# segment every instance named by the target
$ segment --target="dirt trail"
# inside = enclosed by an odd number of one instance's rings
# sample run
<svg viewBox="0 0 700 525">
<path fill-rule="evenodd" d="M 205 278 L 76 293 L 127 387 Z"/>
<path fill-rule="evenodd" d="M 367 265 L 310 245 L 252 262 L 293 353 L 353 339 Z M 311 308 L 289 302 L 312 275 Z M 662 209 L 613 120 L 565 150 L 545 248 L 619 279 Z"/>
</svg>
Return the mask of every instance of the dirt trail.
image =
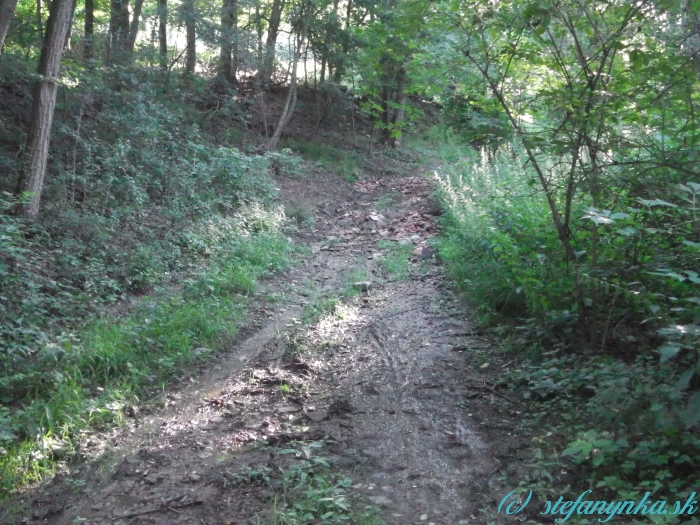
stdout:
<svg viewBox="0 0 700 525">
<path fill-rule="evenodd" d="M 503 466 L 498 459 L 510 445 L 514 405 L 490 383 L 497 365 L 490 342 L 472 329 L 467 308 L 448 288 L 426 240 L 435 230 L 432 212 L 430 179 L 415 176 L 363 182 L 352 186 L 326 182 L 279 181 L 288 200 L 316 210 L 317 222 L 299 232 L 314 252 L 302 264 L 266 284 L 268 290 L 286 290 L 287 304 L 260 306 L 243 339 L 201 374 L 166 394 L 164 409 L 135 415 L 135 424 L 84 445 L 94 459 L 27 496 L 31 515 L 19 523 L 214 524 L 269 523 L 274 488 L 255 481 L 285 469 L 295 458 L 277 454 L 294 440 L 313 440 L 325 444 L 319 452 L 334 469 L 352 478 L 351 494 L 356 505 L 375 505 L 386 524 L 433 524 L 486 523 L 497 506 L 495 497 L 503 492 L 495 473 Z M 334 314 L 307 326 L 300 322 L 305 305 L 322 304 L 348 290 L 360 276 L 360 295 L 344 297 Z M 382 239 L 393 239 L 412 247 L 408 279 L 393 278 L 387 260 L 392 250 L 377 244 Z M 331 198 L 344 204 L 322 205 Z"/>
</svg>

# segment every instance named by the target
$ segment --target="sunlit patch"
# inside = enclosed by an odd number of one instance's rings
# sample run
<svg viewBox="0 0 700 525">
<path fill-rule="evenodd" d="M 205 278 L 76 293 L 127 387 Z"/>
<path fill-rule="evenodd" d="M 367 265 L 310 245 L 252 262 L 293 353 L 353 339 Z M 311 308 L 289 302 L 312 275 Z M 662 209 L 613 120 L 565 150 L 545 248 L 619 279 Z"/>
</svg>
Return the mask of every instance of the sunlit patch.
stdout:
<svg viewBox="0 0 700 525">
<path fill-rule="evenodd" d="M 338 304 L 333 312 L 320 319 L 316 327 L 316 331 L 321 341 L 332 344 L 342 342 L 356 322 L 361 319 L 359 306 L 353 305 Z"/>
</svg>

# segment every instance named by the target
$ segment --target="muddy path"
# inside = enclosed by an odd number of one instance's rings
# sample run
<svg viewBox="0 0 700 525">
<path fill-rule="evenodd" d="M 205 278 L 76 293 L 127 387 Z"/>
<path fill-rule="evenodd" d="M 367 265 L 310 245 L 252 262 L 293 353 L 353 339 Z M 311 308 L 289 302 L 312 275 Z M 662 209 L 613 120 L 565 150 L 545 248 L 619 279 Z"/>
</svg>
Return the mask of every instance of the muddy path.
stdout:
<svg viewBox="0 0 700 525">
<path fill-rule="evenodd" d="M 488 523 L 492 518 L 503 491 L 504 459 L 515 445 L 514 422 L 517 405 L 493 385 L 503 366 L 494 353 L 494 343 L 473 328 L 467 306 L 451 292 L 428 241 L 436 231 L 431 179 L 416 175 L 349 184 L 336 181 L 279 181 L 288 204 L 310 210 L 316 221 L 300 228 L 297 241 L 307 243 L 312 253 L 290 271 L 267 282 L 259 295 L 282 294 L 283 301 L 259 303 L 239 341 L 203 370 L 165 392 L 158 407 L 132 411 L 130 424 L 109 434 L 85 440 L 82 453 L 90 459 L 22 497 L 25 510 L 16 515 L 16 523 L 87 524 L 205 524 L 292 523 L 273 516 L 294 499 L 285 499 L 281 479 L 297 464 L 329 465 L 326 477 L 337 481 L 352 510 L 349 523 L 430 524 Z M 376 514 L 374 521 L 357 518 L 369 505 Z"/>
</svg>

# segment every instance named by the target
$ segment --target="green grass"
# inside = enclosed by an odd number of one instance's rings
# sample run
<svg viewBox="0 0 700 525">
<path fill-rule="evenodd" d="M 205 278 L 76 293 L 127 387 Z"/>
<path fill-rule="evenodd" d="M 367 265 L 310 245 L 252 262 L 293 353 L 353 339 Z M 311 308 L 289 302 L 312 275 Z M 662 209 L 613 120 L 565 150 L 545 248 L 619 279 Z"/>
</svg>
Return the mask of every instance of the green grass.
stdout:
<svg viewBox="0 0 700 525">
<path fill-rule="evenodd" d="M 401 200 L 401 194 L 393 192 L 386 195 L 379 199 L 375 205 L 375 208 L 380 211 L 386 210 L 387 209 Z"/>
<path fill-rule="evenodd" d="M 287 217 L 292 221 L 299 227 L 311 226 L 315 223 L 315 218 L 312 212 L 311 212 L 305 208 L 299 207 L 292 207 L 286 211 Z"/>
<path fill-rule="evenodd" d="M 314 324 L 324 317 L 334 314 L 340 302 L 340 298 L 325 296 L 318 298 L 312 302 L 305 305 L 302 317 L 302 322 L 307 325 Z"/>
<path fill-rule="evenodd" d="M 378 260 L 378 264 L 385 274 L 387 279 L 394 281 L 404 280 L 408 278 L 410 273 L 409 263 L 409 259 L 414 247 L 413 244 L 401 244 L 397 242 L 389 241 L 381 241 L 377 244 L 379 248 L 388 250 L 388 253 L 382 258 Z"/>
<path fill-rule="evenodd" d="M 49 344 L 40 352 L 37 362 L 14 380 L 24 382 L 27 393 L 10 407 L 0 407 L 0 435 L 9 438 L 0 461 L 0 488 L 8 491 L 39 480 L 53 472 L 60 463 L 70 459 L 81 434 L 123 423 L 124 407 L 153 392 L 232 339 L 245 313 L 249 295 L 259 279 L 290 264 L 291 248 L 280 231 L 263 231 L 242 236 L 226 248 L 199 277 L 190 280 L 174 295 L 149 298 L 128 315 L 120 318 L 106 317 L 91 322 Z"/>
<path fill-rule="evenodd" d="M 340 175 L 346 180 L 353 182 L 357 180 L 362 171 L 363 161 L 362 157 L 357 154 L 335 148 L 331 146 L 323 145 L 315 142 L 299 141 L 288 139 L 283 142 L 283 147 L 288 148 L 302 157 L 307 160 L 316 161 L 318 165 L 329 171 Z"/>
<path fill-rule="evenodd" d="M 383 525 L 384 521 L 377 517 L 377 506 L 363 505 L 358 496 L 351 493 L 352 480 L 332 470 L 325 458 L 314 454 L 314 450 L 323 446 L 322 442 L 312 442 L 300 445 L 301 453 L 295 448 L 280 451 L 279 454 L 296 454 L 304 458 L 293 463 L 284 473 L 280 482 L 280 488 L 272 499 L 271 519 L 266 522 L 272 525 L 303 525 L 311 523 L 335 524 L 348 523 L 359 525 Z"/>
</svg>

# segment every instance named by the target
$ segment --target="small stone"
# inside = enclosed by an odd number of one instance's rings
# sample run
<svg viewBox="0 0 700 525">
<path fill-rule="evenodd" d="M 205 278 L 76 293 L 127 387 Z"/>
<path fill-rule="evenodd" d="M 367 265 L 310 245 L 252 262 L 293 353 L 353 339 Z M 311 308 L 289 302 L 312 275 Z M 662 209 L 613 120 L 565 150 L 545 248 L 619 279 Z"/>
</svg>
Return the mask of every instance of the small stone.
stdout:
<svg viewBox="0 0 700 525">
<path fill-rule="evenodd" d="M 423 521 L 427 520 L 428 519 L 428 515 L 427 514 L 423 514 L 420 516 L 420 520 Z"/>
<path fill-rule="evenodd" d="M 197 482 L 201 480 L 201 476 L 197 474 L 193 473 L 188 476 L 190 481 L 195 482 Z"/>
<path fill-rule="evenodd" d="M 382 505 L 384 506 L 393 504 L 393 501 L 388 498 L 384 496 L 371 496 L 368 498 L 373 504 L 378 505 Z"/>
<path fill-rule="evenodd" d="M 373 283 L 369 281 L 357 281 L 359 282 L 354 282 L 353 285 L 354 287 L 359 288 L 363 291 L 367 291 L 371 288 Z"/>
<path fill-rule="evenodd" d="M 324 411 L 321 411 L 317 412 L 305 412 L 304 415 L 306 418 L 312 421 L 317 423 L 323 421 L 328 418 L 328 413 Z"/>
<path fill-rule="evenodd" d="M 147 483 L 152 485 L 157 483 L 158 481 L 158 476 L 155 474 L 150 474 L 145 477 L 144 476 L 144 481 Z"/>
</svg>

